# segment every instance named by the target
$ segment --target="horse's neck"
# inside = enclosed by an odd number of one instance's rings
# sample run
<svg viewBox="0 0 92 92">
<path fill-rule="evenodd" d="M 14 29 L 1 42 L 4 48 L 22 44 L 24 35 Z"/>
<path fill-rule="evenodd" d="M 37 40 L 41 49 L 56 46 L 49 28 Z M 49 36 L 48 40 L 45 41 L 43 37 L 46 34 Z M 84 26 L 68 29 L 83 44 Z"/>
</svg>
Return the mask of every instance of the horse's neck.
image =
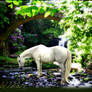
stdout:
<svg viewBox="0 0 92 92">
<path fill-rule="evenodd" d="M 37 46 L 30 48 L 26 50 L 22 53 L 21 52 L 20 57 L 25 58 L 23 59 L 27 58 L 31 58 L 32 56 L 32 54 L 37 47 Z"/>
</svg>

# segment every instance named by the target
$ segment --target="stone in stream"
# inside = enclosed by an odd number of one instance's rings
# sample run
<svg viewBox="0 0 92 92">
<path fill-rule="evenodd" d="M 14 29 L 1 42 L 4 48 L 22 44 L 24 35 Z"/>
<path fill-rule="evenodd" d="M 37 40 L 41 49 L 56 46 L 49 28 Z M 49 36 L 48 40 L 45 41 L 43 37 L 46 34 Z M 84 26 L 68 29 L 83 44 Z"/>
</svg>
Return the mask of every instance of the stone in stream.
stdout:
<svg viewBox="0 0 92 92">
<path fill-rule="evenodd" d="M 92 81 L 88 81 L 88 83 L 92 85 Z"/>
<path fill-rule="evenodd" d="M 7 78 L 11 79 L 15 79 L 15 77 L 13 76 L 8 76 Z"/>
<path fill-rule="evenodd" d="M 6 75 L 2 75 L 2 78 L 7 78 L 7 76 Z"/>
<path fill-rule="evenodd" d="M 29 84 L 31 83 L 29 82 L 24 82 L 24 84 L 28 85 Z"/>
<path fill-rule="evenodd" d="M 16 75 L 20 73 L 17 72 L 13 73 Z"/>
<path fill-rule="evenodd" d="M 8 74 L 14 76 L 16 74 L 13 72 L 11 72 Z"/>
<path fill-rule="evenodd" d="M 69 84 L 67 85 L 62 85 L 60 84 L 61 78 L 61 73 L 56 71 L 49 71 L 49 72 L 48 74 L 48 70 L 43 70 L 43 75 L 39 78 L 37 78 L 37 70 L 33 71 L 24 71 L 16 72 L 18 71 L 13 72 L 15 71 L 9 72 L 10 71 L 4 72 L 1 74 L 1 78 L 5 80 L 5 84 L 6 82 L 6 78 L 7 80 L 7 81 L 9 84 L 12 80 L 12 84 L 11 82 L 12 86 L 14 84 L 15 86 L 19 85 L 23 87 L 23 86 L 26 87 L 92 87 L 92 75 L 90 75 L 86 73 L 83 72 L 81 73 L 70 74 L 69 77 Z M 88 78 L 88 80 L 86 81 L 83 80 L 86 78 Z"/>
<path fill-rule="evenodd" d="M 24 78 L 25 76 L 25 74 L 20 75 L 20 78 Z"/>
<path fill-rule="evenodd" d="M 87 87 L 92 87 L 92 84 L 86 83 L 84 83 L 84 86 Z"/>
<path fill-rule="evenodd" d="M 61 73 L 59 72 L 54 72 L 53 75 L 60 77 L 61 75 Z"/>
</svg>

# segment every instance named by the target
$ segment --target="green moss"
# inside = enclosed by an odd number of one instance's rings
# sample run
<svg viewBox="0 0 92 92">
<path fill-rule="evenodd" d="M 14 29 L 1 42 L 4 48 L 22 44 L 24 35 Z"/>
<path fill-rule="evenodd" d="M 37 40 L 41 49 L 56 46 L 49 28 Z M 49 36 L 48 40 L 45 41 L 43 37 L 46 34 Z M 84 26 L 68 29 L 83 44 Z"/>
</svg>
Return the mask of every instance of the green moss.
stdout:
<svg viewBox="0 0 92 92">
<path fill-rule="evenodd" d="M 88 81 L 89 80 L 88 76 L 87 78 L 84 78 L 84 81 Z"/>
<path fill-rule="evenodd" d="M 43 64 L 42 67 L 45 68 L 58 68 L 58 66 L 54 64 L 49 63 L 47 64 Z"/>
<path fill-rule="evenodd" d="M 17 63 L 17 58 L 13 58 L 2 56 L 0 56 L 0 61 L 6 61 L 8 63 Z"/>
<path fill-rule="evenodd" d="M 17 59 L 18 58 L 12 58 L 8 57 L 0 56 L 0 66 L 4 68 L 4 67 L 8 68 L 13 67 L 17 67 L 18 66 Z"/>
</svg>

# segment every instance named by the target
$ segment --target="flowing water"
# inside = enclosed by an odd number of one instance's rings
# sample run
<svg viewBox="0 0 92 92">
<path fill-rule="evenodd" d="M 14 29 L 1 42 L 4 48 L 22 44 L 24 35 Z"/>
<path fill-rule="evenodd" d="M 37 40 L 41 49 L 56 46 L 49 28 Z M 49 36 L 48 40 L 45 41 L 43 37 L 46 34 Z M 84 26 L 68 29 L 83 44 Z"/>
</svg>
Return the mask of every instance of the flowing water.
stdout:
<svg viewBox="0 0 92 92">
<path fill-rule="evenodd" d="M 22 70 L 18 69 L 19 68 L 11 69 L 5 69 L 1 71 L 0 72 L 0 88 L 19 88 L 34 87 L 42 87 L 46 88 L 51 87 L 69 87 L 67 88 L 74 87 L 92 87 L 92 75 L 88 74 L 85 72 L 78 73 L 72 74 L 70 74 L 69 79 L 69 81 L 70 79 L 69 84 L 62 85 L 60 84 L 61 78 L 61 73 L 56 70 L 58 69 L 44 69 L 43 71 L 43 75 L 39 78 L 37 78 L 37 73 L 36 68 L 26 67 Z"/>
</svg>

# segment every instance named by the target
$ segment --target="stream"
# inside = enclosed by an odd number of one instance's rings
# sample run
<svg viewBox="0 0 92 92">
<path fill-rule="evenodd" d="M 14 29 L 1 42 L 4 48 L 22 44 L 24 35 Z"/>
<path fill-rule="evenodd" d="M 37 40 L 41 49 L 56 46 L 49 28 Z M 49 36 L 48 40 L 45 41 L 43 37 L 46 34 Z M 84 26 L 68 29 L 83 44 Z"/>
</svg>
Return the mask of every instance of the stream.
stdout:
<svg viewBox="0 0 92 92">
<path fill-rule="evenodd" d="M 0 88 L 20 88 L 33 87 L 37 88 L 42 87 L 47 88 L 51 87 L 49 88 L 54 87 L 65 87 L 69 88 L 72 87 L 70 88 L 79 87 L 77 88 L 86 87 L 91 88 L 92 86 L 92 76 L 91 74 L 87 74 L 84 70 L 84 72 L 71 74 L 69 76 L 69 84 L 62 85 L 60 84 L 61 78 L 61 73 L 56 70 L 58 69 L 43 69 L 43 75 L 39 78 L 37 78 L 37 72 L 36 68 L 26 67 L 25 66 L 23 70 L 18 69 L 20 68 L 16 68 L 6 69 L 0 70 Z"/>
</svg>

